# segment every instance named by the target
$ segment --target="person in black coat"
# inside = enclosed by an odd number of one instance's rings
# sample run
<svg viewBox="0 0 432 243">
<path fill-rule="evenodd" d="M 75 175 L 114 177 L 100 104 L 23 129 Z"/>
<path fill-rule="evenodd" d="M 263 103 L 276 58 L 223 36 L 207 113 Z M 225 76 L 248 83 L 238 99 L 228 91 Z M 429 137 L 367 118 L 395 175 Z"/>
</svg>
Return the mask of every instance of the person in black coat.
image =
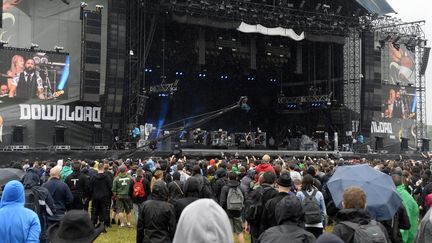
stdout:
<svg viewBox="0 0 432 243">
<path fill-rule="evenodd" d="M 48 215 L 47 219 L 48 227 L 53 224 L 62 221 L 63 218 L 66 212 L 70 207 L 70 205 L 73 201 L 73 196 L 69 188 L 65 183 L 60 180 L 60 176 L 61 166 L 54 166 L 50 171 L 50 179 L 46 183 L 41 186 L 45 187 L 51 195 L 54 202 L 55 214 L 53 215 Z"/>
<path fill-rule="evenodd" d="M 175 201 L 184 197 L 184 193 L 183 189 L 184 183 L 180 181 L 180 173 L 176 171 L 176 172 L 173 173 L 172 178 L 173 180 L 168 184 L 169 194 L 169 201 L 172 203 L 176 202 Z"/>
<path fill-rule="evenodd" d="M 104 164 L 98 164 L 98 172 L 95 176 L 90 179 L 89 188 L 89 196 L 92 200 L 92 211 L 91 218 L 94 225 L 97 225 L 98 221 L 101 225 L 102 223 L 106 226 L 109 226 L 110 223 L 106 216 L 107 214 L 106 210 L 111 205 L 109 205 L 111 194 L 112 182 L 109 176 L 104 173 Z"/>
<path fill-rule="evenodd" d="M 260 234 L 269 228 L 277 225 L 276 217 L 275 212 L 276 205 L 285 197 L 290 195 L 295 196 L 290 190 L 292 185 L 291 177 L 289 172 L 282 172 L 276 182 L 278 185 L 277 189 L 279 193 L 274 197 L 265 203 L 261 217 Z"/>
<path fill-rule="evenodd" d="M 193 202 L 199 199 L 200 197 L 200 185 L 199 178 L 193 177 L 189 177 L 186 181 L 183 187 L 183 190 L 185 194 L 185 197 L 177 200 L 174 204 L 176 215 L 176 220 L 178 221 L 183 210 L 186 207 Z"/>
<path fill-rule="evenodd" d="M 276 206 L 275 210 L 279 213 L 276 215 L 277 225 L 270 228 L 263 232 L 259 237 L 258 242 L 267 243 L 265 242 L 278 243 L 287 242 L 288 239 L 291 242 L 297 242 L 312 243 L 316 240 L 313 234 L 305 230 L 302 221 L 304 213 L 300 200 L 294 196 L 284 196 Z"/>
<path fill-rule="evenodd" d="M 212 183 L 212 188 L 214 196 L 215 197 L 217 202 L 219 202 L 220 196 L 222 189 L 227 183 L 228 181 L 226 169 L 222 168 L 220 168 L 215 172 L 215 176 Z"/>
<path fill-rule="evenodd" d="M 372 219 L 366 209 L 366 196 L 365 192 L 361 189 L 357 187 L 350 187 L 344 191 L 342 205 L 343 209 L 338 212 L 336 216 L 336 224 L 333 229 L 333 234 L 341 238 L 344 242 L 349 243 L 353 242 L 354 238 L 355 230 L 346 225 L 340 222 L 347 221 L 361 225 L 365 225 L 369 224 Z M 388 242 L 390 242 L 387 232 L 384 226 L 377 222 L 377 224 L 381 229 L 382 232 L 385 236 Z"/>
<path fill-rule="evenodd" d="M 139 243 L 149 242 L 156 243 L 168 243 L 172 242 L 175 233 L 176 225 L 175 211 L 173 205 L 167 202 L 169 191 L 164 181 L 156 181 L 153 188 L 150 200 L 144 202 L 142 210 L 139 216 L 137 227 L 137 233 L 136 242 Z"/>
<path fill-rule="evenodd" d="M 79 210 L 84 209 L 84 203 L 88 195 L 89 187 L 89 182 L 88 178 L 85 174 L 80 171 L 81 163 L 77 161 L 75 161 L 72 166 L 73 171 L 70 175 L 66 177 L 65 182 L 69 187 L 72 193 L 73 197 L 73 202 L 71 206 L 71 209 L 77 209 Z"/>
</svg>

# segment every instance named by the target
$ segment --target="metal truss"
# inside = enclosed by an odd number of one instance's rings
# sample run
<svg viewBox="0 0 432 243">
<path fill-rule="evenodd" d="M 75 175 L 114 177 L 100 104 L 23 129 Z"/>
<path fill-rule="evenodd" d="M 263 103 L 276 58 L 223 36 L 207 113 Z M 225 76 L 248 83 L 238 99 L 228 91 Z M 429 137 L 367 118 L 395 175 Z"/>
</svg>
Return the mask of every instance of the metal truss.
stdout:
<svg viewBox="0 0 432 243">
<path fill-rule="evenodd" d="M 421 46 L 416 46 L 415 51 L 416 67 L 415 71 L 416 75 L 415 86 L 416 86 L 417 104 L 416 110 L 417 114 L 416 123 L 417 121 L 417 147 L 421 147 L 422 143 L 422 139 L 427 137 L 426 124 L 427 124 L 426 113 L 426 80 L 425 76 L 420 74 L 420 67 L 424 53 L 424 48 Z"/>
<path fill-rule="evenodd" d="M 417 146 L 421 147 L 423 138 L 427 137 L 426 130 L 426 81 L 425 76 L 421 74 L 420 69 L 423 60 L 425 41 L 425 35 L 424 31 L 425 21 L 403 22 L 402 20 L 392 17 L 385 16 L 369 20 L 375 33 L 375 38 L 379 41 L 392 41 L 397 43 L 404 44 L 415 54 L 415 67 L 416 65 L 415 74 L 416 74 L 415 83 L 417 100 L 416 113 L 416 122 L 417 128 L 416 132 L 417 140 Z M 384 83 L 388 78 L 388 74 L 382 72 Z M 388 56 L 382 58 L 382 60 L 389 60 Z"/>
<path fill-rule="evenodd" d="M 360 119 L 361 103 L 361 42 L 360 33 L 354 30 L 349 32 L 349 36 L 345 38 L 345 43 L 343 51 L 344 59 L 344 75 L 343 98 L 344 105 L 354 112 L 357 117 L 353 117 L 353 120 L 357 120 Z"/>
<path fill-rule="evenodd" d="M 147 10 L 152 11 L 157 10 L 166 13 L 175 13 L 181 15 L 187 15 L 195 17 L 213 18 L 228 21 L 243 21 L 249 24 L 261 24 L 270 27 L 274 27 L 297 28 L 310 33 L 330 33 L 345 36 L 349 28 L 363 28 L 364 26 L 360 24 L 358 17 L 353 17 L 342 16 L 334 13 L 330 13 L 321 9 L 314 12 L 282 6 L 263 4 L 245 1 L 216 1 L 191 0 L 185 1 L 169 0 L 171 1 L 149 0 L 153 5 Z"/>
<path fill-rule="evenodd" d="M 160 93 L 169 93 L 171 94 L 177 91 L 177 87 L 179 80 L 177 79 L 172 83 L 166 83 L 164 79 L 161 84 L 152 86 L 150 86 L 149 93 L 149 94 Z"/>
<path fill-rule="evenodd" d="M 295 104 L 317 103 L 322 103 L 332 101 L 330 100 L 331 96 L 332 95 L 324 95 L 308 96 L 290 97 L 286 97 L 282 95 L 281 94 L 278 98 L 278 104 L 284 105 Z"/>
</svg>

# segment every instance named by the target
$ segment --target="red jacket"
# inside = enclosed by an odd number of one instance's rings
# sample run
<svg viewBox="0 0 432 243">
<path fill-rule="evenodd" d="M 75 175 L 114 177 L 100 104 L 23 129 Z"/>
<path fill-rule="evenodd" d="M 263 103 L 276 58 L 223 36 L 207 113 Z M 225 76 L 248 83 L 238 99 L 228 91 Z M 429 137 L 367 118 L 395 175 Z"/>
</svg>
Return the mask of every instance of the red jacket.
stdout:
<svg viewBox="0 0 432 243">
<path fill-rule="evenodd" d="M 273 167 L 268 163 L 262 163 L 264 164 L 259 164 L 256 168 L 256 181 L 258 181 L 261 174 L 262 173 L 264 173 L 268 171 L 271 171 L 275 173 L 275 171 Z"/>
</svg>

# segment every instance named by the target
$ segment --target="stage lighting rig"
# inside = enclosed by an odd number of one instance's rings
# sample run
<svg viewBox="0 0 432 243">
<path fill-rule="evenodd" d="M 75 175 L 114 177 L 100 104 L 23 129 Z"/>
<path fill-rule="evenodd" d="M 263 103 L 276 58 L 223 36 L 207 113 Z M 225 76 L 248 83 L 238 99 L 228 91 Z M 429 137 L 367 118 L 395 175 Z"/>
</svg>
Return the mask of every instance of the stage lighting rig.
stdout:
<svg viewBox="0 0 432 243">
<path fill-rule="evenodd" d="M 102 5 L 97 5 L 95 6 L 97 11 L 103 11 L 101 10 L 105 7 Z"/>
<path fill-rule="evenodd" d="M 59 53 L 64 50 L 64 47 L 58 46 L 54 46 L 54 50 L 58 53 Z"/>
<path fill-rule="evenodd" d="M 3 47 L 8 44 L 8 41 L 0 40 L 0 47 Z"/>
<path fill-rule="evenodd" d="M 39 45 L 34 43 L 31 43 L 30 49 L 33 50 L 40 48 L 39 47 Z"/>
</svg>

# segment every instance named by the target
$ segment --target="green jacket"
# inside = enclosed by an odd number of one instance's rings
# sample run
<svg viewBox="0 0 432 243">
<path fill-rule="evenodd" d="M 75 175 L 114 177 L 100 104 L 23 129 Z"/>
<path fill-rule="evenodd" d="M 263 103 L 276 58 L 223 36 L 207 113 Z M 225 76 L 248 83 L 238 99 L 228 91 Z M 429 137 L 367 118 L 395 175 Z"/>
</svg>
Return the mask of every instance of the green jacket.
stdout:
<svg viewBox="0 0 432 243">
<path fill-rule="evenodd" d="M 61 171 L 61 181 L 63 181 L 64 182 L 69 175 L 73 173 L 73 170 L 68 166 L 64 166 Z"/>
<path fill-rule="evenodd" d="M 114 179 L 113 183 L 112 192 L 116 194 L 118 196 L 129 196 L 130 188 L 133 184 L 133 180 L 131 176 L 129 174 L 125 173 L 121 173 Z"/>
<path fill-rule="evenodd" d="M 410 222 L 411 226 L 409 230 L 401 230 L 402 240 L 403 238 L 403 243 L 413 243 L 415 238 L 418 225 L 418 220 L 419 214 L 418 205 L 413 197 L 409 194 L 405 188 L 404 184 L 400 185 L 396 188 L 398 192 L 402 199 L 403 205 L 405 206 Z"/>
</svg>

